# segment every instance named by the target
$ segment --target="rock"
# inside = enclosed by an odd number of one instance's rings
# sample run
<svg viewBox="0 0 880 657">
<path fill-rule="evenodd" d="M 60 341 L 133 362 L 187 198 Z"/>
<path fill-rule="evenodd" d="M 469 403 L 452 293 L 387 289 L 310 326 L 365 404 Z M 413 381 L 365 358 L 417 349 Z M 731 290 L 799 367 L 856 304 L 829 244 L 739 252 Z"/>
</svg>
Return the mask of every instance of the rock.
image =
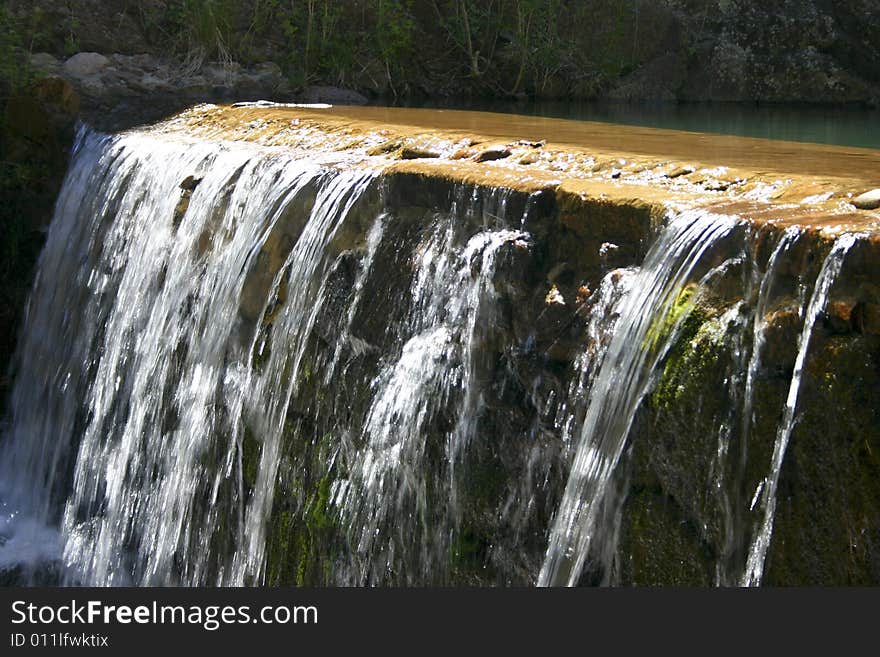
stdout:
<svg viewBox="0 0 880 657">
<path fill-rule="evenodd" d="M 236 92 L 243 95 L 271 97 L 280 100 L 287 98 L 290 91 L 290 87 L 288 82 L 277 65 L 269 62 L 254 67 L 240 70 L 230 84 Z"/>
<path fill-rule="evenodd" d="M 169 91 L 173 88 L 168 82 L 152 74 L 148 73 L 131 83 L 131 86 L 137 89 L 142 89 L 146 91 Z"/>
<path fill-rule="evenodd" d="M 61 62 L 51 54 L 42 52 L 40 53 L 34 53 L 30 58 L 30 66 L 36 71 L 49 74 L 58 74 L 61 68 Z"/>
<path fill-rule="evenodd" d="M 193 175 L 189 175 L 180 183 L 179 188 L 190 192 L 194 190 L 202 180 L 202 177 L 198 177 Z"/>
<path fill-rule="evenodd" d="M 703 182 L 703 187 L 708 191 L 714 191 L 723 192 L 728 190 L 733 183 L 730 181 L 712 179 Z"/>
<path fill-rule="evenodd" d="M 210 64 L 202 67 L 201 73 L 210 84 L 218 86 L 230 86 L 234 85 L 239 73 L 234 68 L 215 64 Z"/>
<path fill-rule="evenodd" d="M 330 86 L 324 86 L 315 85 L 309 86 L 304 89 L 300 100 L 305 103 L 325 103 L 343 105 L 365 105 L 369 100 L 364 96 L 356 91 Z"/>
<path fill-rule="evenodd" d="M 837 332 L 842 333 L 849 331 L 853 320 L 854 309 L 857 307 L 857 300 L 848 298 L 830 301 L 827 305 L 825 313 L 827 321 L 832 329 Z"/>
<path fill-rule="evenodd" d="M 553 284 L 548 292 L 545 297 L 545 305 L 565 305 L 565 301 L 562 295 L 555 284 Z"/>
<path fill-rule="evenodd" d="M 684 175 L 688 175 L 695 172 L 695 167 L 691 166 L 681 166 L 674 169 L 670 172 L 666 174 L 666 178 L 673 179 L 680 177 Z"/>
<path fill-rule="evenodd" d="M 110 60 L 106 57 L 98 53 L 90 52 L 81 52 L 69 58 L 63 65 L 63 72 L 67 75 L 77 79 L 86 78 L 97 74 L 110 64 Z"/>
<path fill-rule="evenodd" d="M 880 188 L 863 193 L 850 201 L 856 208 L 861 209 L 868 210 L 880 208 Z"/>
<path fill-rule="evenodd" d="M 35 82 L 31 87 L 31 94 L 52 112 L 64 114 L 71 122 L 79 110 L 80 100 L 70 82 L 58 76 L 50 76 Z"/>
<path fill-rule="evenodd" d="M 619 245 L 609 242 L 604 242 L 600 245 L 599 252 L 599 258 L 602 268 L 607 269 L 612 269 L 626 265 L 627 254 L 622 252 Z"/>
<path fill-rule="evenodd" d="M 156 58 L 149 54 L 125 55 L 116 53 L 109 57 L 113 65 L 122 70 L 141 73 L 150 73 L 158 70 L 163 67 Z"/>
<path fill-rule="evenodd" d="M 467 159 L 471 157 L 475 154 L 473 150 L 469 148 L 463 147 L 465 148 L 459 148 L 452 153 L 449 157 L 450 160 L 456 160 Z"/>
<path fill-rule="evenodd" d="M 401 145 L 400 141 L 395 139 L 389 139 L 367 150 L 367 154 L 371 156 L 376 156 L 388 153 L 398 149 Z"/>
<path fill-rule="evenodd" d="M 567 262 L 561 262 L 549 270 L 546 275 L 546 280 L 552 284 L 555 284 L 559 278 L 565 274 L 571 274 L 573 273 L 571 268 Z"/>
<path fill-rule="evenodd" d="M 867 303 L 862 307 L 862 311 L 859 318 L 859 327 L 862 333 L 873 335 L 880 335 L 880 305 L 871 303 Z"/>
<path fill-rule="evenodd" d="M 401 151 L 400 157 L 405 160 L 414 159 L 439 158 L 441 153 L 427 149 L 416 147 L 405 146 Z"/>
<path fill-rule="evenodd" d="M 687 62 L 681 54 L 673 53 L 666 53 L 646 63 L 637 70 L 623 78 L 617 87 L 609 93 L 609 97 L 618 100 L 625 101 L 636 100 L 675 101 L 677 90 L 684 81 L 687 75 Z"/>
<path fill-rule="evenodd" d="M 474 161 L 479 162 L 491 161 L 506 158 L 510 156 L 512 152 L 508 149 L 503 147 L 496 147 L 492 148 L 489 148 L 479 153 L 474 159 Z"/>
<path fill-rule="evenodd" d="M 273 62 L 266 62 L 254 66 L 249 72 L 250 75 L 266 86 L 275 86 L 281 83 L 283 79 L 283 74 L 280 66 Z"/>
<path fill-rule="evenodd" d="M 99 76 L 89 76 L 78 81 L 78 87 L 83 94 L 86 95 L 96 97 L 104 95 L 107 91 L 107 86 Z"/>
<path fill-rule="evenodd" d="M 205 97 L 209 95 L 213 87 L 202 75 L 194 75 L 180 81 L 177 86 L 177 90 L 181 93 L 193 97 Z"/>
</svg>

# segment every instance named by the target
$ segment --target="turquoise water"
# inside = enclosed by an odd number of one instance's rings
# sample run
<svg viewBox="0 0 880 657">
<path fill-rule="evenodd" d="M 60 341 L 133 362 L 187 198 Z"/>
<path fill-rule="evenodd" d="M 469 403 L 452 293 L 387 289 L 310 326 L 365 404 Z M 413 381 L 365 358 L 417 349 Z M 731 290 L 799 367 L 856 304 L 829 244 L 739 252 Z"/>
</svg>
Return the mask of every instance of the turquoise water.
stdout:
<svg viewBox="0 0 880 657">
<path fill-rule="evenodd" d="M 627 103 L 547 101 L 480 101 L 434 101 L 413 106 L 452 109 L 461 109 L 523 114 L 720 134 L 861 147 L 880 149 L 880 110 L 849 108 L 742 104 L 738 103 L 694 104 L 654 103 L 633 104 Z"/>
</svg>

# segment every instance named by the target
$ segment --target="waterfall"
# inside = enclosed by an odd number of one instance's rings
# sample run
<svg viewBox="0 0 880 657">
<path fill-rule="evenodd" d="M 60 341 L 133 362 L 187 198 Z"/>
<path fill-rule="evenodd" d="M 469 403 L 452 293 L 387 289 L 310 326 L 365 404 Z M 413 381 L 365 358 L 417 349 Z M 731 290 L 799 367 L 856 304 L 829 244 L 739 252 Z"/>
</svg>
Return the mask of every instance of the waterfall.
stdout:
<svg viewBox="0 0 880 657">
<path fill-rule="evenodd" d="M 422 543 L 410 557 L 418 564 L 411 576 L 413 583 L 440 568 L 450 533 L 455 528 L 457 507 L 456 465 L 474 432 L 482 401 L 478 359 L 486 336 L 482 334 L 492 323 L 495 293 L 493 283 L 496 260 L 501 248 L 529 249 L 529 236 L 524 232 L 505 228 L 480 232 L 469 239 L 462 249 L 455 249 L 455 216 L 438 222 L 418 258 L 411 292 L 413 313 L 400 338 L 406 338 L 398 358 L 387 361 L 371 384 L 374 392 L 363 430 L 363 447 L 353 458 L 351 479 L 338 485 L 337 500 L 358 552 L 369 567 L 357 575 L 355 582 L 370 582 L 370 570 L 393 567 L 395 544 L 399 549 L 409 542 Z M 446 409 L 456 418 L 445 437 L 443 466 L 449 469 L 444 488 L 448 504 L 446 512 L 429 509 L 426 473 L 433 463 L 427 455 L 427 425 Z M 389 523 L 407 529 L 405 537 L 388 527 Z M 416 517 L 415 528 L 407 522 L 400 526 L 402 518 Z"/>
<path fill-rule="evenodd" d="M 590 554 L 610 570 L 619 516 L 608 505 L 614 506 L 612 477 L 623 452 L 630 428 L 643 397 L 656 384 L 656 370 L 677 337 L 678 328 L 719 265 L 700 279 L 691 297 L 683 294 L 694 280 L 694 268 L 705 258 L 708 250 L 732 231 L 728 220 L 687 212 L 666 226 L 628 286 L 631 291 L 616 298 L 614 322 L 599 323 L 610 331 L 611 340 L 591 342 L 600 346 L 598 355 L 585 353 L 578 362 L 582 372 L 576 392 L 569 392 L 569 405 L 578 399 L 586 399 L 586 412 L 580 423 L 580 440 L 566 489 L 551 530 L 548 548 L 538 581 L 539 585 L 576 584 Z M 769 474 L 761 483 L 750 507 L 762 500 L 763 517 L 752 538 L 742 584 L 759 585 L 772 531 L 777 487 L 786 447 L 794 427 L 797 400 L 810 340 L 816 320 L 825 307 L 828 293 L 858 235 L 846 234 L 838 239 L 823 264 L 810 298 L 798 342 L 797 355 L 782 418 L 779 425 Z M 745 379 L 739 425 L 741 452 L 732 469 L 741 478 L 746 461 L 757 375 L 761 368 L 769 306 L 779 263 L 802 233 L 798 227 L 786 229 L 772 251 L 763 274 L 758 276 L 758 292 L 753 311 L 751 354 L 743 364 Z M 730 515 L 734 512 L 720 478 L 725 468 L 731 424 L 730 419 L 719 428 L 719 446 L 715 462 L 715 486 L 725 512 L 726 528 L 718 564 L 719 583 L 726 582 L 735 545 L 749 529 Z M 721 316 L 721 322 L 736 327 L 743 310 L 741 301 Z M 571 409 L 564 434 L 568 436 L 577 414 Z M 608 314 L 607 309 L 592 318 L 593 323 Z M 598 373 L 585 375 L 598 363 Z M 592 544 L 598 540 L 604 543 L 598 547 Z"/>
<path fill-rule="evenodd" d="M 715 464 L 715 490 L 722 504 L 723 543 L 716 568 L 716 585 L 729 585 L 738 581 L 741 565 L 738 560 L 743 534 L 743 510 L 739 492 L 740 481 L 747 464 L 749 435 L 753 417 L 753 409 L 756 381 L 762 365 L 762 357 L 768 323 L 767 317 L 780 263 L 801 234 L 800 227 L 790 227 L 785 230 L 773 250 L 762 273 L 756 266 L 745 284 L 744 300 L 755 296 L 754 308 L 751 312 L 751 331 L 747 330 L 748 322 L 743 325 L 736 343 L 736 358 L 728 378 L 732 381 L 729 416 L 720 428 L 718 448 Z M 737 419 L 739 420 L 739 459 L 730 463 L 730 446 Z M 743 339 L 750 333 L 751 349 L 747 349 Z M 745 300 L 735 308 L 736 314 L 741 314 Z M 733 490 L 728 490 L 727 484 L 733 484 Z M 731 469 L 733 476 L 726 473 Z M 742 391 L 738 390 L 742 381 Z"/>
<path fill-rule="evenodd" d="M 638 406 L 650 388 L 655 370 L 675 338 L 677 330 L 695 300 L 692 296 L 683 300 L 682 295 L 697 265 L 709 249 L 731 232 L 735 224 L 733 218 L 693 211 L 682 214 L 670 222 L 654 243 L 632 285 L 633 292 L 625 297 L 620 308 L 616 327 L 590 391 L 589 401 L 569 479 L 551 531 L 546 555 L 538 580 L 539 585 L 576 584 L 589 551 L 591 539 L 597 531 L 596 524 L 613 472 L 621 456 Z"/>
<path fill-rule="evenodd" d="M 772 534 L 779 479 L 787 446 L 796 422 L 795 414 L 808 351 L 815 324 L 827 303 L 829 292 L 841 269 L 846 254 L 857 240 L 857 234 L 848 233 L 838 238 L 822 265 L 807 306 L 802 330 L 798 338 L 796 359 L 785 403 L 784 411 L 778 429 L 769 472 L 757 494 L 763 497 L 763 517 L 750 549 L 742 582 L 743 586 L 755 586 L 760 585 Z M 786 238 L 779 245 L 784 246 Z M 760 318 L 756 317 L 756 326 Z"/>
<path fill-rule="evenodd" d="M 259 579 L 263 527 L 274 482 L 273 457 L 298 364 L 329 242 L 371 180 L 370 171 L 325 169 L 310 161 L 248 147 L 227 148 L 205 143 L 185 144 L 134 132 L 114 138 L 82 133 L 40 263 L 17 366 L 20 374 L 12 402 L 11 425 L 4 449 L 3 498 L 6 508 L 43 526 L 61 525 L 61 554 L 50 555 L 65 562 L 67 581 L 104 585 L 243 583 Z M 255 495 L 249 501 L 240 493 L 242 416 L 260 432 L 264 445 Z M 311 194 L 317 194 L 298 239 L 287 214 Z M 269 306 L 284 287 L 287 299 L 282 316 L 268 320 Z M 257 354 L 257 341 L 285 344 L 262 360 Z M 266 280 L 269 261 L 278 269 L 273 280 Z M 70 495 L 57 479 L 69 473 Z M 225 486 L 231 489 L 221 502 L 218 491 Z M 268 339 L 255 325 L 269 325 Z"/>
<path fill-rule="evenodd" d="M 265 580 L 267 534 L 286 440 L 315 441 L 315 435 L 287 435 L 291 403 L 313 377 L 311 354 L 325 307 L 330 304 L 332 272 L 353 234 L 360 254 L 349 300 L 332 343 L 319 387 L 349 375 L 353 361 L 377 350 L 358 336 L 357 315 L 370 310 L 365 288 L 376 285 L 373 269 L 392 217 L 364 200 L 376 173 L 364 167 L 321 166 L 306 154 L 168 138 L 146 131 L 112 136 L 81 132 L 40 263 L 17 361 L 19 374 L 3 446 L 1 500 L 7 512 L 0 564 L 8 568 L 28 561 L 68 583 L 100 585 L 253 585 Z M 497 297 L 496 264 L 505 253 L 530 251 L 530 235 L 507 225 L 506 192 L 478 193 L 461 188 L 449 209 L 429 217 L 411 254 L 394 247 L 382 256 L 412 265 L 410 296 L 387 322 L 385 342 L 392 348 L 377 361 L 363 418 L 331 418 L 336 445 L 324 468 L 344 463 L 346 474 L 335 479 L 329 509 L 351 537 L 353 561 L 334 576 L 337 583 L 379 583 L 387 570 L 411 563 L 405 581 L 416 582 L 433 572 L 442 577 L 444 559 L 458 525 L 459 472 L 482 409 L 488 366 L 486 344 L 493 339 Z M 427 442 L 428 425 L 444 425 L 442 445 Z M 442 509 L 428 508 L 439 493 L 447 502 Z M 441 467 L 444 474 L 427 481 L 430 467 Z M 311 410 L 317 416 L 324 412 L 316 399 Z"/>
<path fill-rule="evenodd" d="M 716 584 L 760 585 L 770 544 L 783 460 L 797 423 L 798 400 L 812 337 L 856 234 L 838 237 L 815 280 L 790 258 L 810 235 L 802 228 L 751 227 L 737 216 L 690 209 L 668 219 L 641 252 L 631 237 L 632 258 L 609 270 L 610 243 L 592 234 L 582 255 L 558 242 L 573 239 L 565 212 L 546 195 L 460 183 L 428 185 L 361 156 L 190 139 L 167 130 L 146 129 L 109 136 L 82 129 L 38 265 L 13 366 L 14 383 L 0 445 L 0 576 L 18 582 L 99 585 L 254 585 L 267 584 L 406 585 L 462 583 L 616 584 L 628 530 L 624 518 L 643 460 L 663 487 L 676 477 L 660 471 L 686 450 L 699 471 L 662 490 L 706 548 Z M 719 361 L 709 413 L 693 393 L 676 408 L 654 392 L 686 387 L 683 355 L 699 353 L 697 368 Z M 779 359 L 773 338 L 798 330 L 796 359 Z M 773 441 L 772 458 L 753 498 L 753 460 Z M 766 377 L 786 402 L 764 411 Z M 639 454 L 640 437 L 663 436 Z M 725 347 L 698 353 L 701 338 Z M 669 434 L 698 427 L 690 441 Z M 773 324 L 781 300 L 787 324 Z M 789 288 L 798 279 L 800 297 L 793 303 Z"/>
</svg>

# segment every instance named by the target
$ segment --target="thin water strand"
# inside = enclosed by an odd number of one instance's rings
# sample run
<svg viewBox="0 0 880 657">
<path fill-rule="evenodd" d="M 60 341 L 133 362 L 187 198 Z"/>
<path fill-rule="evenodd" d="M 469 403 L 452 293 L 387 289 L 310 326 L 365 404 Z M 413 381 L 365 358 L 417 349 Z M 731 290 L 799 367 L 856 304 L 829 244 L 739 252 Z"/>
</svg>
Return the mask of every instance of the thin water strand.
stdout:
<svg viewBox="0 0 880 657">
<path fill-rule="evenodd" d="M 796 420 L 795 414 L 807 356 L 816 321 L 825 308 L 830 290 L 842 267 L 846 254 L 859 238 L 857 234 L 845 234 L 836 240 L 830 252 L 823 262 L 807 306 L 803 327 L 798 339 L 797 355 L 782 418 L 778 429 L 769 473 L 763 487 L 763 517 L 750 549 L 742 582 L 743 586 L 759 586 L 762 580 L 766 558 L 772 535 L 777 499 L 777 490 L 784 457 Z"/>
</svg>

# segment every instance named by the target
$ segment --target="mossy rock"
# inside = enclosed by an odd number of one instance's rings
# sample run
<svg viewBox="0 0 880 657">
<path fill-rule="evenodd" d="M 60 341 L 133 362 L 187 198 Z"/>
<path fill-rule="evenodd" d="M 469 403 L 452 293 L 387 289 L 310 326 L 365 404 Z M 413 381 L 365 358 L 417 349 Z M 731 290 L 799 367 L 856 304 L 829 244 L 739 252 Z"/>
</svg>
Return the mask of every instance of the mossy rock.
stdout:
<svg viewBox="0 0 880 657">
<path fill-rule="evenodd" d="M 670 497 L 664 495 L 658 488 L 632 488 L 625 503 L 619 540 L 620 578 L 623 583 L 636 586 L 708 586 L 714 583 L 714 564 L 712 553 L 701 539 L 700 532 Z"/>
<path fill-rule="evenodd" d="M 734 326 L 730 318 L 704 306 L 697 306 L 682 322 L 678 339 L 666 355 L 658 381 L 651 395 L 648 412 L 650 419 L 643 424 L 642 433 L 635 438 L 634 450 L 645 450 L 648 466 L 657 478 L 665 494 L 676 500 L 688 519 L 697 527 L 702 538 L 720 549 L 722 529 L 716 480 L 730 476 L 725 470 L 726 463 L 717 463 L 719 436 L 722 424 L 729 423 L 730 391 L 727 379 L 731 364 Z"/>
<path fill-rule="evenodd" d="M 825 585 L 868 585 L 880 581 L 880 354 L 876 340 L 860 335 L 824 335 L 821 331 L 814 337 L 808 357 L 798 405 L 798 420 L 792 433 L 781 472 L 774 528 L 765 571 L 765 584 L 791 585 L 807 582 Z"/>
<path fill-rule="evenodd" d="M 328 451 L 331 447 L 334 437 L 328 434 L 315 441 L 302 440 L 309 435 L 307 424 L 289 423 L 283 439 L 283 453 L 271 518 L 267 525 L 266 584 L 280 586 L 317 586 L 333 584 L 332 565 L 343 542 L 337 515 L 331 504 L 330 493 L 335 476 L 334 468 L 327 470 Z"/>
</svg>

